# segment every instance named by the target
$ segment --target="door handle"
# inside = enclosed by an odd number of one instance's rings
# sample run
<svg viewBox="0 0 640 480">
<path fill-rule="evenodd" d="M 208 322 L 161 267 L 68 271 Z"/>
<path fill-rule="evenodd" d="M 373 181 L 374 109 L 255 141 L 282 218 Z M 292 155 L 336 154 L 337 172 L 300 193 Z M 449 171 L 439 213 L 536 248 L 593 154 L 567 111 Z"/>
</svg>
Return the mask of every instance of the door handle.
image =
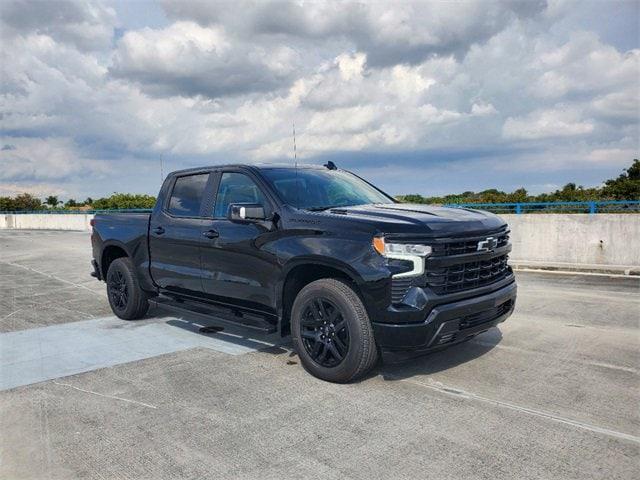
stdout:
<svg viewBox="0 0 640 480">
<path fill-rule="evenodd" d="M 161 235 L 165 233 L 165 229 L 161 226 L 159 226 L 155 228 L 153 230 L 154 234 Z"/>
<path fill-rule="evenodd" d="M 202 233 L 203 236 L 210 239 L 214 239 L 219 237 L 219 233 L 217 231 L 213 230 L 209 230 Z"/>
</svg>

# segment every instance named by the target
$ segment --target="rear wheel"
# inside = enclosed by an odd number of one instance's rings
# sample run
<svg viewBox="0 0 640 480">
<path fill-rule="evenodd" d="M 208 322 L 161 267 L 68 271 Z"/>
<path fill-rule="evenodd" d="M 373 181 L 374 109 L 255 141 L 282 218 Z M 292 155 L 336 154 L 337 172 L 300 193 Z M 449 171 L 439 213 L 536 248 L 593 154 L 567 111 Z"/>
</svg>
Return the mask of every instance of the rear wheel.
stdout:
<svg viewBox="0 0 640 480">
<path fill-rule="evenodd" d="M 132 264 L 129 258 L 122 258 L 115 259 L 110 265 L 106 277 L 108 299 L 112 310 L 116 316 L 122 319 L 129 320 L 142 318 L 146 313 L 149 307 L 148 297 L 142 289 L 141 289 Z"/>
<path fill-rule="evenodd" d="M 356 292 L 345 282 L 335 279 L 322 279 L 313 282 L 303 288 L 295 299 L 292 311 L 292 334 L 294 345 L 304 368 L 313 375 L 324 380 L 340 383 L 352 381 L 363 375 L 376 364 L 378 356 L 371 325 L 363 304 Z"/>
</svg>

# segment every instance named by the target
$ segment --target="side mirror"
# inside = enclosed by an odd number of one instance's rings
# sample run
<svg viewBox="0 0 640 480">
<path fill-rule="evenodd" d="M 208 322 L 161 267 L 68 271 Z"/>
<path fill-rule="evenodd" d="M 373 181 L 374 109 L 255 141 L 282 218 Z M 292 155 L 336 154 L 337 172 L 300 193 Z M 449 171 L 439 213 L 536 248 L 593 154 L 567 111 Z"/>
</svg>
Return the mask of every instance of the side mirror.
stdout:
<svg viewBox="0 0 640 480">
<path fill-rule="evenodd" d="M 265 208 L 259 204 L 231 204 L 229 207 L 228 216 L 229 220 L 239 222 L 263 221 L 266 220 Z"/>
</svg>

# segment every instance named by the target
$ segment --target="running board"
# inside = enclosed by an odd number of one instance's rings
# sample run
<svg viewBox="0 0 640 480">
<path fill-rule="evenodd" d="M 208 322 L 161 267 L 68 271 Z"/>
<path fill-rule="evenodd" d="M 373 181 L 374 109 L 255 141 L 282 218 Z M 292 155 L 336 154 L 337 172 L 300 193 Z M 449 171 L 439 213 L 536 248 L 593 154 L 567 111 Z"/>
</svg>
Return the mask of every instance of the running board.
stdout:
<svg viewBox="0 0 640 480">
<path fill-rule="evenodd" d="M 182 298 L 176 299 L 164 296 L 160 296 L 149 299 L 151 305 L 180 314 L 188 314 L 203 317 L 209 320 L 217 320 L 244 328 L 249 329 L 263 333 L 273 333 L 277 331 L 276 326 L 270 323 L 261 315 L 228 308 L 220 307 L 193 301 Z"/>
</svg>

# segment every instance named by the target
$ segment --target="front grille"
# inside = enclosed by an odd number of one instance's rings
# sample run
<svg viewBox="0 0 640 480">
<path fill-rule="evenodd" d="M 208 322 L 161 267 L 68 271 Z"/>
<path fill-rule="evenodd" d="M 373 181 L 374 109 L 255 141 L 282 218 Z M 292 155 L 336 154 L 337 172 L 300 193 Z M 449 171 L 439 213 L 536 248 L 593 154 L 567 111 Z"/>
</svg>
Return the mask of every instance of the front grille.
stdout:
<svg viewBox="0 0 640 480">
<path fill-rule="evenodd" d="M 499 281 L 513 273 L 508 265 L 509 239 L 509 232 L 506 228 L 500 231 L 464 238 L 451 238 L 427 240 L 423 242 L 432 247 L 432 252 L 426 261 L 426 270 L 424 275 L 418 277 L 394 278 L 391 284 L 391 299 L 394 304 L 401 303 L 410 288 L 414 286 L 430 288 L 437 295 L 449 294 L 486 286 Z M 488 251 L 478 251 L 478 243 L 490 237 L 494 238 L 497 243 L 492 250 L 502 249 L 503 254 L 487 259 Z M 423 243 L 417 239 L 405 239 L 406 242 Z"/>
<path fill-rule="evenodd" d="M 438 257 L 474 253 L 478 252 L 478 241 L 491 237 L 495 238 L 497 241 L 497 248 L 503 247 L 509 243 L 509 231 L 503 231 L 493 234 L 488 234 L 482 237 L 476 237 L 472 239 L 451 240 L 440 243 L 434 243 L 432 246 L 432 256 Z"/>
<path fill-rule="evenodd" d="M 480 287 L 496 282 L 504 278 L 512 272 L 507 263 L 509 255 L 505 254 L 488 260 L 474 261 L 457 264 L 446 267 L 428 269 L 426 276 L 426 283 L 436 294 L 444 294 L 457 292 Z"/>
</svg>

